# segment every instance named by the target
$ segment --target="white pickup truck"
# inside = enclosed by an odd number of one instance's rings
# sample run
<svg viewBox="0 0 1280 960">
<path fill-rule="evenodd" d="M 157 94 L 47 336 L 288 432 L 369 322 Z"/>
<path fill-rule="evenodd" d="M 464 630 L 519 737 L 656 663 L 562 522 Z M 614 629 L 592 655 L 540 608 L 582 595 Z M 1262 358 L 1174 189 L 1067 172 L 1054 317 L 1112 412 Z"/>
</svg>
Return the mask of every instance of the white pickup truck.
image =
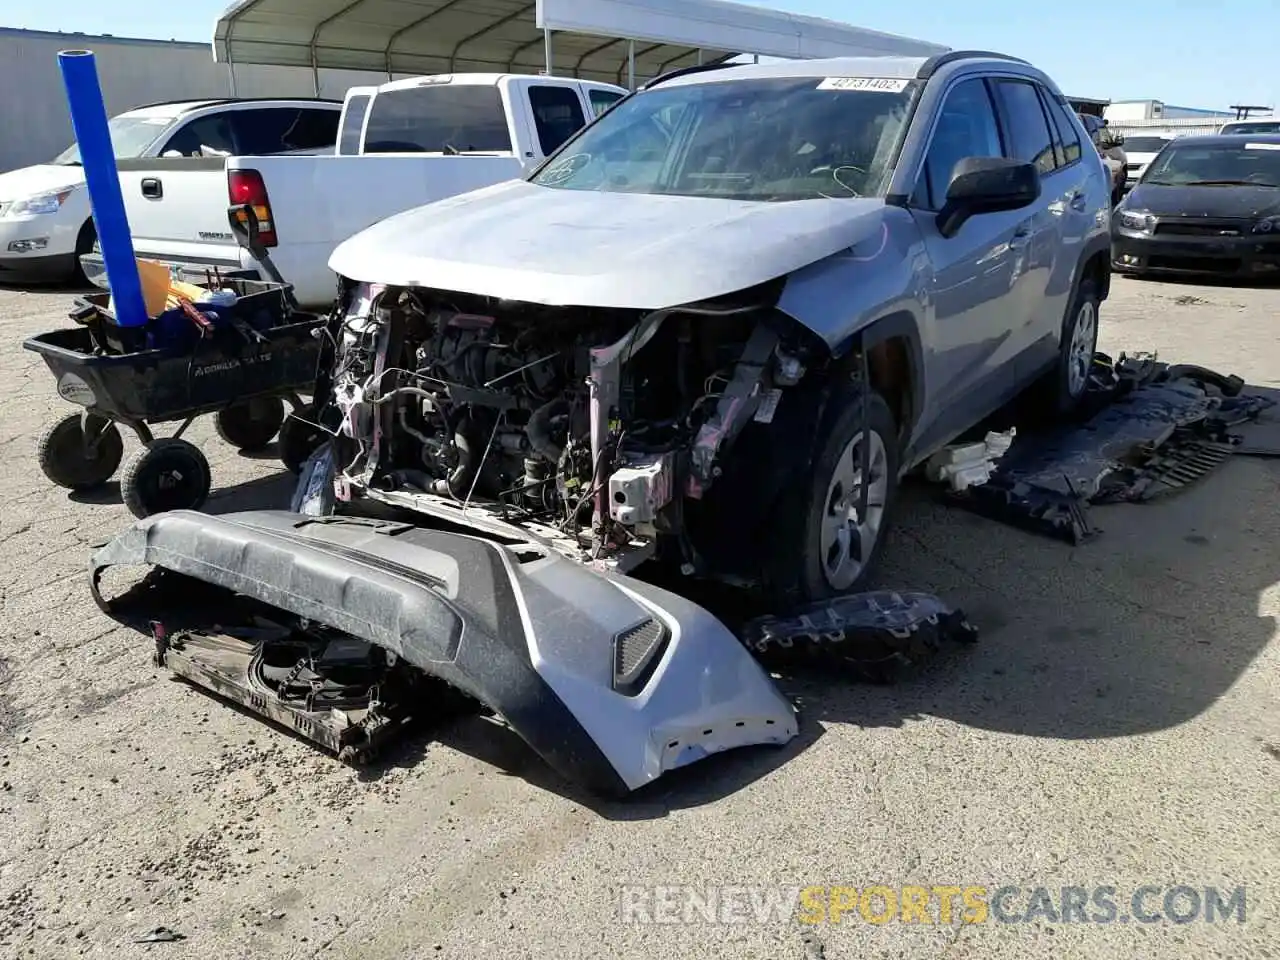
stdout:
<svg viewBox="0 0 1280 960">
<path fill-rule="evenodd" d="M 260 225 L 259 240 L 303 307 L 327 308 L 334 295 L 336 280 L 326 264 L 338 243 L 390 215 L 517 177 L 543 159 L 585 124 L 626 94 L 625 89 L 607 84 L 546 76 L 461 74 L 414 78 L 349 90 L 344 102 L 337 148 L 334 155 L 163 159 L 119 163 L 120 179 L 136 255 L 177 266 L 187 279 L 201 281 L 212 270 L 257 278 L 262 268 L 229 230 L 228 207 L 233 204 L 252 204 Z M 86 275 L 99 286 L 107 286 L 101 255 L 96 249 L 80 258 Z"/>
</svg>

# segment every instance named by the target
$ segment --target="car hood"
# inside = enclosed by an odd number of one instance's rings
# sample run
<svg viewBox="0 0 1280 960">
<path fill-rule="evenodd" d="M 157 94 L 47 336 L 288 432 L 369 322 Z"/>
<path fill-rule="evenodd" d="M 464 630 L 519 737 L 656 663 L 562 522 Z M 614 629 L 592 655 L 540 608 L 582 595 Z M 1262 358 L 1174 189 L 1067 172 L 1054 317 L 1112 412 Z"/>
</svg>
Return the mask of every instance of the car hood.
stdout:
<svg viewBox="0 0 1280 960">
<path fill-rule="evenodd" d="M 880 229 L 883 200 L 857 198 L 772 202 L 582 191 L 542 187 L 517 179 L 395 215 L 353 236 L 336 249 L 328 264 L 336 274 L 356 281 L 430 287 L 551 305 L 659 309 L 732 293 L 787 274 L 858 243 Z"/>
<path fill-rule="evenodd" d="M 1280 188 L 1249 186 L 1173 186 L 1140 184 L 1131 192 L 1124 206 L 1129 210 L 1163 216 L 1241 219 L 1280 215 Z"/>
<path fill-rule="evenodd" d="M 82 167 L 50 164 L 42 164 L 9 171 L 0 175 L 0 202 L 8 202 L 62 189 L 82 185 L 85 181 Z"/>
</svg>

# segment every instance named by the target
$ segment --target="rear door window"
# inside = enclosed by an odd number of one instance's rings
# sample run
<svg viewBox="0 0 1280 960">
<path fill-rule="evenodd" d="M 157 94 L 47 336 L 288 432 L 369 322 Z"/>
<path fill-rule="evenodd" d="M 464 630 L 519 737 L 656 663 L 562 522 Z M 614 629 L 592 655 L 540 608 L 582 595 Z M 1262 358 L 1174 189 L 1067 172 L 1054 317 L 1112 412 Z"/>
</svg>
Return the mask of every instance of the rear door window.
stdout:
<svg viewBox="0 0 1280 960">
<path fill-rule="evenodd" d="M 1082 154 L 1082 145 L 1076 124 L 1072 122 L 1072 113 L 1048 90 L 1039 86 L 1041 97 L 1050 117 L 1054 130 L 1054 146 L 1059 151 L 1058 166 L 1064 166 L 1078 161 Z"/>
<path fill-rule="evenodd" d="M 338 111 L 301 108 L 273 108 L 243 109 L 230 114 L 235 130 L 239 153 L 246 155 L 267 155 L 300 150 L 315 150 L 335 146 L 339 115 Z"/>
<path fill-rule="evenodd" d="M 1008 142 L 1006 155 L 1013 159 L 1034 163 L 1043 175 L 1052 172 L 1058 165 L 1048 121 L 1035 86 L 1027 81 L 1003 79 L 996 79 L 993 84 Z"/>
<path fill-rule="evenodd" d="M 543 155 L 549 155 L 567 140 L 586 123 L 577 91 L 570 87 L 546 85 L 534 85 L 529 87 L 529 98 L 539 142 Z"/>
<path fill-rule="evenodd" d="M 384 91 L 374 97 L 366 125 L 364 153 L 510 152 L 512 148 L 506 113 L 499 89 L 492 85 L 439 83 Z"/>
<path fill-rule="evenodd" d="M 175 131 L 162 149 L 161 154 L 176 152 L 186 157 L 232 156 L 237 152 L 232 127 L 228 120 L 228 115 L 224 113 L 204 116 L 190 121 Z"/>
</svg>

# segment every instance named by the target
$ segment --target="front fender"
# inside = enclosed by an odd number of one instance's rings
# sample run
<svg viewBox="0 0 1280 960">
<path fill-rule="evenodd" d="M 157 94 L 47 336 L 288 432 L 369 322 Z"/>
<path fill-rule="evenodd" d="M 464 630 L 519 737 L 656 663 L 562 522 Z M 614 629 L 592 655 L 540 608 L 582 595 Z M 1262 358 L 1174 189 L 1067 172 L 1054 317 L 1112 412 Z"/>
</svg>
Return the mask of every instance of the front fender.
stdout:
<svg viewBox="0 0 1280 960">
<path fill-rule="evenodd" d="M 891 206 L 885 208 L 880 230 L 853 246 L 790 274 L 776 307 L 818 336 L 836 358 L 845 355 L 854 344 L 860 332 L 883 317 L 903 312 L 917 316 L 924 295 L 920 287 L 920 263 L 925 254 L 920 234 L 908 210 Z"/>
</svg>

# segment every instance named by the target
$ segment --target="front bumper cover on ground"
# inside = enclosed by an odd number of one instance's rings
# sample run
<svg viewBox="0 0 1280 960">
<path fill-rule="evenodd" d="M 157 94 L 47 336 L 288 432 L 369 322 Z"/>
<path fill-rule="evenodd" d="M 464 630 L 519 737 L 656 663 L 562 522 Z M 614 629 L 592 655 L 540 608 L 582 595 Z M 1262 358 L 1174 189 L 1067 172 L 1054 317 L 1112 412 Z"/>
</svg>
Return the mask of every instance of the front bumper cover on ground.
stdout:
<svg viewBox="0 0 1280 960">
<path fill-rule="evenodd" d="M 533 544 L 503 545 L 485 539 L 404 524 L 353 517 L 307 517 L 285 512 L 256 512 L 215 516 L 178 510 L 141 520 L 94 554 L 90 567 L 95 599 L 108 615 L 143 631 L 153 613 L 102 597 L 101 578 L 107 567 L 146 565 L 214 586 L 381 647 L 492 709 L 559 774 L 596 792 L 620 796 L 710 754 L 748 745 L 788 743 L 797 733 L 796 711 L 728 628 L 698 605 L 642 581 L 596 573 Z"/>
</svg>

